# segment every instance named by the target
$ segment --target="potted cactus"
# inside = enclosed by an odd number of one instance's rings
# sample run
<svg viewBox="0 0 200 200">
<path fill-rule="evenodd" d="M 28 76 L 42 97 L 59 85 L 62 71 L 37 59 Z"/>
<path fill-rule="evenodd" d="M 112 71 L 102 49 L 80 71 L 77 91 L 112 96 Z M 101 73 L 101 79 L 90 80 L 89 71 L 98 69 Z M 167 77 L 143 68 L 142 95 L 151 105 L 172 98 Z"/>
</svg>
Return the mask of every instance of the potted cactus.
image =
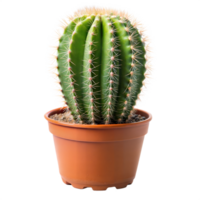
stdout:
<svg viewBox="0 0 200 200">
<path fill-rule="evenodd" d="M 66 105 L 66 107 L 55 109 L 45 114 L 45 118 L 48 120 L 50 132 L 53 134 L 59 167 L 60 174 L 64 183 L 69 184 L 77 188 L 91 187 L 95 190 L 104 190 L 109 187 L 123 188 L 132 183 L 135 176 L 142 146 L 144 137 L 148 130 L 148 126 L 152 117 L 148 112 L 133 108 L 143 85 L 147 68 L 146 63 L 146 56 L 145 42 L 135 23 L 132 23 L 124 13 L 111 10 L 101 9 L 85 9 L 76 13 L 69 23 L 65 28 L 62 36 L 59 40 L 59 45 L 57 49 L 57 66 L 59 81 Z M 64 112 L 66 121 L 57 120 Z M 134 120 L 139 116 L 139 120 Z M 54 119 L 52 116 L 58 116 Z"/>
</svg>

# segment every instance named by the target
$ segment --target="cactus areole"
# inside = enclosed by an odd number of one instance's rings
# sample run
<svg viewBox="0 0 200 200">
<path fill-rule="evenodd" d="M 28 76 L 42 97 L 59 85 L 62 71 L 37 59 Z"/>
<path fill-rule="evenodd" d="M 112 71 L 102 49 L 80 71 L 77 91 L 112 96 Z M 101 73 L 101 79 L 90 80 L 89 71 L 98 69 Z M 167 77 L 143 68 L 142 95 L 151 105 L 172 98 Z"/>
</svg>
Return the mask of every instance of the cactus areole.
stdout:
<svg viewBox="0 0 200 200">
<path fill-rule="evenodd" d="M 146 51 L 143 36 L 137 26 L 124 14 L 119 12 L 106 10 L 97 10 L 88 9 L 78 12 L 65 28 L 63 34 L 59 40 L 59 45 L 57 51 L 57 63 L 58 75 L 63 94 L 66 104 L 77 123 L 93 124 L 96 123 L 106 124 L 119 123 L 125 123 L 134 111 L 134 107 L 142 88 L 146 70 Z"/>
</svg>

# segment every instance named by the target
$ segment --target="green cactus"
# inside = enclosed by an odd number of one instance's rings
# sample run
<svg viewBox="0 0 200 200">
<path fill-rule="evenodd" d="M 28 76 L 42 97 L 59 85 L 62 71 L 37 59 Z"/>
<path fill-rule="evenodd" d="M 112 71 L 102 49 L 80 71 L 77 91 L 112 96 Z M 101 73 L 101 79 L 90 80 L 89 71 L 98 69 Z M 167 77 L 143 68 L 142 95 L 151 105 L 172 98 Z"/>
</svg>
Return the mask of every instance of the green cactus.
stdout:
<svg viewBox="0 0 200 200">
<path fill-rule="evenodd" d="M 136 26 L 132 24 L 124 14 L 106 10 L 90 10 L 88 13 L 84 11 L 80 12 L 66 27 L 62 36 L 59 40 L 58 54 L 57 58 L 58 68 L 58 76 L 60 80 L 63 96 L 70 111 L 77 123 L 104 123 L 108 124 L 113 123 L 125 123 L 134 111 L 134 106 L 142 87 L 146 69 L 145 65 L 146 61 L 145 56 L 146 53 L 144 43 L 140 34 Z M 95 14 L 89 14 L 93 11 Z"/>
</svg>

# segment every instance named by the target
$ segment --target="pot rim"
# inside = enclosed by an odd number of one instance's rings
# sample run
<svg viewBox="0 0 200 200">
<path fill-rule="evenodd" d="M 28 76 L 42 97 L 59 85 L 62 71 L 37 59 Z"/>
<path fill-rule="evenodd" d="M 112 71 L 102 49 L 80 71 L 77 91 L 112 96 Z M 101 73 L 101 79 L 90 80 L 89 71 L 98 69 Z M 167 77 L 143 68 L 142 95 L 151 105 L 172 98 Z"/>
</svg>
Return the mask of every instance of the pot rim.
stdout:
<svg viewBox="0 0 200 200">
<path fill-rule="evenodd" d="M 61 107 L 49 111 L 44 115 L 45 119 L 50 123 L 61 126 L 74 128 L 89 129 L 107 129 L 120 128 L 124 128 L 132 126 L 138 126 L 143 125 L 150 122 L 152 120 L 152 116 L 149 112 L 139 109 L 135 108 L 137 114 L 138 112 L 148 117 L 147 118 L 146 120 L 145 120 L 133 123 L 114 124 L 102 124 L 98 125 L 84 124 L 70 124 L 62 122 L 49 118 L 50 115 L 60 112 L 61 112 L 67 107 Z"/>
</svg>

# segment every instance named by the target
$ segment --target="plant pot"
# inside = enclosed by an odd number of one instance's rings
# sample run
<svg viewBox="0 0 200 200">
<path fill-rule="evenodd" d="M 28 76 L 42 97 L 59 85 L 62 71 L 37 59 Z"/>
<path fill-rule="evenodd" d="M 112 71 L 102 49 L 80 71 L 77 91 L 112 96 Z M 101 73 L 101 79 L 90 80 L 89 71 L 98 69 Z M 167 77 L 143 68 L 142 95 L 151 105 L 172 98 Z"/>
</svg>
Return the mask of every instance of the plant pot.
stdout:
<svg viewBox="0 0 200 200">
<path fill-rule="evenodd" d="M 63 108 L 57 108 L 46 113 L 45 117 L 48 121 L 50 131 L 53 135 L 56 151 L 60 174 L 64 183 L 80 189 L 87 187 L 92 187 L 93 190 L 105 190 L 109 187 L 123 188 L 132 183 L 135 177 L 140 155 L 144 137 L 148 130 L 149 123 L 152 118 L 151 114 L 141 110 L 137 109 L 137 113 L 148 118 L 146 120 L 134 123 L 120 124 L 96 125 L 68 124 L 50 119 L 49 116 L 54 114 L 63 112 Z"/>
</svg>

